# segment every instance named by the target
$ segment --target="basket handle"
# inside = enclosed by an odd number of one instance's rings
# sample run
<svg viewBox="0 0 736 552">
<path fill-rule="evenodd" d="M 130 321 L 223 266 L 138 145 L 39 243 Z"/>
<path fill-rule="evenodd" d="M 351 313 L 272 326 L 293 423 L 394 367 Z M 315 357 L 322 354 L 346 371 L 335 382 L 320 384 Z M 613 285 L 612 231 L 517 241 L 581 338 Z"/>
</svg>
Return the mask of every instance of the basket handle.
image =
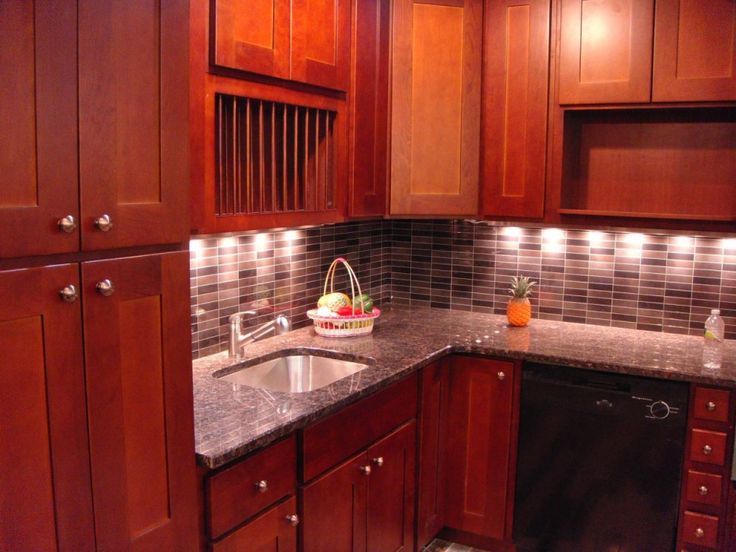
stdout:
<svg viewBox="0 0 736 552">
<path fill-rule="evenodd" d="M 342 263 L 345 267 L 348 273 L 350 281 L 352 298 L 351 303 L 355 308 L 355 287 L 357 287 L 361 304 L 361 310 L 365 311 L 362 291 L 358 280 L 354 271 L 346 259 L 339 257 L 334 260 L 328 269 L 323 290 L 323 295 L 327 294 L 328 281 L 330 286 L 330 292 L 334 294 L 334 278 L 336 270 L 338 264 Z"/>
</svg>

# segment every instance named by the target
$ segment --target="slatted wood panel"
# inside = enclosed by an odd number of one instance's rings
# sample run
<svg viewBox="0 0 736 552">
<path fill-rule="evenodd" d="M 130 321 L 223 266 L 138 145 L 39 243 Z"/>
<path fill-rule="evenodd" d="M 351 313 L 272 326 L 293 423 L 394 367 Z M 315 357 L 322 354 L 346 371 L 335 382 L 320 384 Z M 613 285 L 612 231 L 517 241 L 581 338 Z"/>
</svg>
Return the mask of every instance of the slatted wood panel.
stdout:
<svg viewBox="0 0 736 552">
<path fill-rule="evenodd" d="M 321 211 L 334 208 L 335 182 L 335 142 L 334 132 L 336 112 L 327 110 L 223 94 L 217 94 L 215 98 L 215 207 L 218 216 L 270 213 L 285 213 L 303 211 Z"/>
</svg>

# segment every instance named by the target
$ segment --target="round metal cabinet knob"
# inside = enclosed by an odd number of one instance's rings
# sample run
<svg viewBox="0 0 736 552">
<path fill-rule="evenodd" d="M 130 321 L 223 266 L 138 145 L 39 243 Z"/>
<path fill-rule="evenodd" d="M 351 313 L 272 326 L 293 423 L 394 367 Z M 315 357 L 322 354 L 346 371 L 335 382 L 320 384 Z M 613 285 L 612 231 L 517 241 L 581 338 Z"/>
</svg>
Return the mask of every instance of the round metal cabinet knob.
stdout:
<svg viewBox="0 0 736 552">
<path fill-rule="evenodd" d="M 498 379 L 501 381 L 503 381 L 504 380 L 506 376 L 504 372 L 503 371 L 499 371 L 497 374 Z"/>
<path fill-rule="evenodd" d="M 710 412 L 712 412 L 716 410 L 716 403 L 712 401 L 708 401 L 706 405 L 706 409 Z"/>
<path fill-rule="evenodd" d="M 705 445 L 702 450 L 703 454 L 705 455 L 709 455 L 711 454 L 713 450 L 711 446 L 709 445 Z"/>
<path fill-rule="evenodd" d="M 297 514 L 292 514 L 291 515 L 287 515 L 285 518 L 290 525 L 295 527 L 299 524 L 300 520 Z"/>
<path fill-rule="evenodd" d="M 60 219 L 59 219 L 57 223 L 60 230 L 65 233 L 71 233 L 75 231 L 77 227 L 77 221 L 73 215 L 68 215 Z"/>
<path fill-rule="evenodd" d="M 360 469 L 361 472 L 366 475 L 370 475 L 372 471 L 372 469 L 370 465 L 364 465 L 366 466 L 361 466 Z"/>
<path fill-rule="evenodd" d="M 96 291 L 104 296 L 109 296 L 113 294 L 115 290 L 114 284 L 108 279 L 104 279 L 96 284 Z"/>
<path fill-rule="evenodd" d="M 702 485 L 698 487 L 698 492 L 701 496 L 705 496 L 708 495 L 709 491 L 708 487 L 704 485 Z"/>
<path fill-rule="evenodd" d="M 697 527 L 694 533 L 694 534 L 696 538 L 701 539 L 705 536 L 705 532 L 701 527 Z"/>
<path fill-rule="evenodd" d="M 113 226 L 113 223 L 110 216 L 108 214 L 104 214 L 96 219 L 95 219 L 94 223 L 97 229 L 103 232 L 107 232 L 111 230 Z"/>
<path fill-rule="evenodd" d="M 374 464 L 378 467 L 382 467 L 384 464 L 384 459 L 381 455 L 381 457 L 377 457 L 372 460 Z"/>
<path fill-rule="evenodd" d="M 268 484 L 267 480 L 260 480 L 255 483 L 255 486 L 259 493 L 265 493 L 268 489 Z"/>
<path fill-rule="evenodd" d="M 59 291 L 59 295 L 64 302 L 71 303 L 77 300 L 78 296 L 78 290 L 74 284 L 69 284 Z"/>
</svg>

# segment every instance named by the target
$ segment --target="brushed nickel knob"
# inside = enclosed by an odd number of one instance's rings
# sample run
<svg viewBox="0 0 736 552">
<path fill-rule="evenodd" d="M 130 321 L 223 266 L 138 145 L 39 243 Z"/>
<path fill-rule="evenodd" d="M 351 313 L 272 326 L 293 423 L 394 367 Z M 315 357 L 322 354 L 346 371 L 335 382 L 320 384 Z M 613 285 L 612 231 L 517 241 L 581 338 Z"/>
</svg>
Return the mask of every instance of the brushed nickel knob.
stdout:
<svg viewBox="0 0 736 552">
<path fill-rule="evenodd" d="M 255 483 L 256 490 L 261 493 L 265 493 L 268 489 L 268 484 L 267 480 L 260 480 Z"/>
<path fill-rule="evenodd" d="M 708 495 L 709 491 L 708 487 L 704 485 L 702 485 L 698 487 L 698 492 L 701 496 L 705 496 Z"/>
<path fill-rule="evenodd" d="M 702 450 L 703 454 L 705 455 L 709 455 L 711 454 L 713 450 L 711 446 L 709 445 L 705 445 Z"/>
<path fill-rule="evenodd" d="M 382 456 L 378 456 L 380 457 L 373 458 L 372 462 L 378 467 L 382 467 L 384 464 L 384 459 Z"/>
<path fill-rule="evenodd" d="M 73 215 L 68 215 L 60 219 L 59 219 L 57 223 L 60 230 L 65 233 L 71 233 L 75 231 L 77 227 L 77 221 Z"/>
<path fill-rule="evenodd" d="M 104 296 L 109 296 L 113 294 L 115 290 L 114 284 L 108 279 L 104 279 L 96 284 L 96 291 Z"/>
<path fill-rule="evenodd" d="M 64 302 L 71 303 L 77 300 L 78 296 L 78 290 L 74 284 L 70 284 L 59 290 L 59 294 L 61 298 Z"/>
<path fill-rule="evenodd" d="M 287 515 L 285 518 L 290 525 L 295 527 L 299 525 L 300 520 L 297 514 L 292 514 L 291 515 Z"/>
<path fill-rule="evenodd" d="M 110 216 L 108 214 L 104 214 L 96 219 L 95 219 L 94 223 L 97 229 L 103 232 L 107 232 L 111 230 L 113 226 L 113 223 Z"/>
<path fill-rule="evenodd" d="M 701 527 L 697 527 L 694 533 L 694 534 L 696 538 L 701 539 L 705 536 L 705 532 Z"/>
<path fill-rule="evenodd" d="M 711 412 L 715 411 L 716 407 L 716 403 L 712 401 L 709 401 L 706 405 L 706 409 L 710 412 Z"/>
<path fill-rule="evenodd" d="M 366 466 L 361 466 L 360 469 L 361 472 L 366 475 L 370 475 L 372 471 L 372 469 L 370 465 L 364 465 Z"/>
<path fill-rule="evenodd" d="M 499 371 L 497 374 L 498 379 L 501 381 L 503 381 L 504 380 L 506 376 L 504 372 L 503 371 Z"/>
</svg>

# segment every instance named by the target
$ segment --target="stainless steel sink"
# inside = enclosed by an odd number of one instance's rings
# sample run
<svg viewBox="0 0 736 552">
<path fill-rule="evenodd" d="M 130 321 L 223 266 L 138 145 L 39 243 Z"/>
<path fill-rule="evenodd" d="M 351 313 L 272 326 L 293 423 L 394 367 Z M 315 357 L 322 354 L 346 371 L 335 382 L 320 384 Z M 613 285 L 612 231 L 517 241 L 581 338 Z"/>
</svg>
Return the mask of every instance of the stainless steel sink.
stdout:
<svg viewBox="0 0 736 552">
<path fill-rule="evenodd" d="M 213 374 L 220 379 L 232 383 L 281 392 L 301 393 L 315 390 L 352 375 L 368 367 L 368 364 L 308 354 L 290 354 L 284 356 L 261 362 L 221 376 Z"/>
</svg>

